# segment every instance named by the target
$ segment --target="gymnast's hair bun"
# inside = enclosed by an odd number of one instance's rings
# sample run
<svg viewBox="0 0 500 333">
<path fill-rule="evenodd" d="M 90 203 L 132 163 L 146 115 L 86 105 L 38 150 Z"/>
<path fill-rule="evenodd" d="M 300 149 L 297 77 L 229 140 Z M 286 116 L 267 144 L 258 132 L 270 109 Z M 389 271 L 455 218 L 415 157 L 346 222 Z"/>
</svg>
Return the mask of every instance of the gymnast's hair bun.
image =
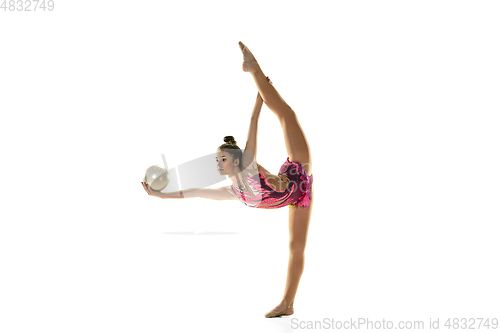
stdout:
<svg viewBox="0 0 500 333">
<path fill-rule="evenodd" d="M 226 144 L 236 145 L 236 142 L 233 136 L 225 136 L 224 138 L 224 142 L 226 142 Z"/>
</svg>

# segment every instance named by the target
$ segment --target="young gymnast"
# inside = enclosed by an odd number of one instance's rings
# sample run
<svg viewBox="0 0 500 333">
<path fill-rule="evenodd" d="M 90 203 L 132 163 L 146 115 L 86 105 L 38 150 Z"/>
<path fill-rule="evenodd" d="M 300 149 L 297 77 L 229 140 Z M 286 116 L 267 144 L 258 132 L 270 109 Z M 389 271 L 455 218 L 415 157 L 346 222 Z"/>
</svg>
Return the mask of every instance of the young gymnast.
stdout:
<svg viewBox="0 0 500 333">
<path fill-rule="evenodd" d="M 295 112 L 282 98 L 272 84 L 269 78 L 265 76 L 254 56 L 244 44 L 239 41 L 239 45 L 244 57 L 243 71 L 251 73 L 259 91 L 252 115 L 246 145 L 243 153 L 232 136 L 227 136 L 223 139 L 226 143 L 218 147 L 216 161 L 218 171 L 222 174 L 228 175 L 233 184 L 216 189 L 198 188 L 169 193 L 164 193 L 152 190 L 149 185 L 143 183 L 143 187 L 149 195 L 164 198 L 186 198 L 199 197 L 217 200 L 239 200 L 249 207 L 256 208 L 273 209 L 289 206 L 289 249 L 290 253 L 285 290 L 281 302 L 272 310 L 265 314 L 266 318 L 286 316 L 294 313 L 293 303 L 304 267 L 304 255 L 314 195 L 312 168 L 312 158 L 308 142 L 298 120 Z M 278 118 L 282 127 L 288 156 L 277 175 L 272 174 L 256 162 L 258 121 L 263 101 Z"/>
</svg>

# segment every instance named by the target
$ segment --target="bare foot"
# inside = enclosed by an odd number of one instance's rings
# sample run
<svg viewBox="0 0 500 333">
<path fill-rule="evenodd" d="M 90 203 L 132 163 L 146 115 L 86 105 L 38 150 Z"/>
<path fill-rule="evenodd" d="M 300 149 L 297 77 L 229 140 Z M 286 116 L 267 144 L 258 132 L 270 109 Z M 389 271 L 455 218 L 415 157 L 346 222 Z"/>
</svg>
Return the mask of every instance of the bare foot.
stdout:
<svg viewBox="0 0 500 333">
<path fill-rule="evenodd" d="M 280 312 L 284 310 L 286 306 L 285 301 L 285 297 L 273 310 L 273 311 Z"/>
<path fill-rule="evenodd" d="M 287 312 L 283 315 L 285 316 L 292 315 L 294 313 L 293 302 L 292 300 L 292 302 L 286 311 Z"/>
<path fill-rule="evenodd" d="M 286 316 L 290 315 L 294 313 L 293 304 L 293 300 L 287 309 L 286 306 L 286 300 L 284 297 L 281 302 L 272 310 L 268 312 L 267 312 L 265 316 L 269 318 L 277 316 L 279 313 L 283 313 L 279 316 Z M 285 310 L 286 307 L 286 312 Z"/>
<path fill-rule="evenodd" d="M 242 52 L 244 57 L 244 61 L 242 67 L 243 71 L 253 73 L 257 72 L 260 68 L 255 58 L 248 48 L 240 41 L 239 46 Z"/>
</svg>

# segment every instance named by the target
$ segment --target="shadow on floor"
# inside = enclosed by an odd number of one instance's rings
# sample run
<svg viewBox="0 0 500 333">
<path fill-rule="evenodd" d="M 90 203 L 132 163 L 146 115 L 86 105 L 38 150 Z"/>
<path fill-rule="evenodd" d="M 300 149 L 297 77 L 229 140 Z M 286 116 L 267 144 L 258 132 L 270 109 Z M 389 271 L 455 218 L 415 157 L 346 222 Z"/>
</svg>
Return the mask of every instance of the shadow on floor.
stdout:
<svg viewBox="0 0 500 333">
<path fill-rule="evenodd" d="M 205 231 L 201 232 L 189 231 L 180 231 L 176 232 L 165 232 L 162 234 L 177 235 L 183 235 L 181 236 L 190 235 L 194 235 L 192 236 L 201 235 L 205 236 L 210 235 L 230 235 L 239 234 L 239 232 L 232 232 L 212 231 Z"/>
</svg>

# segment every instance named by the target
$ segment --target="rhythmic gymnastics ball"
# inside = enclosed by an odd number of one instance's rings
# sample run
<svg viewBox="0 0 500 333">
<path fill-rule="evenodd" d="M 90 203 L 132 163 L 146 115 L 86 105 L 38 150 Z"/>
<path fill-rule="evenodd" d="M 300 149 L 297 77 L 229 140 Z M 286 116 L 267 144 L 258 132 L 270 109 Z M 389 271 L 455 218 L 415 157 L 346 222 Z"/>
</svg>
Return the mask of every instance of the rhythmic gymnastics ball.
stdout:
<svg viewBox="0 0 500 333">
<path fill-rule="evenodd" d="M 154 191 L 160 191 L 167 187 L 170 180 L 169 174 L 167 170 L 156 165 L 153 165 L 146 170 L 146 173 L 143 181 L 151 187 Z"/>
</svg>

